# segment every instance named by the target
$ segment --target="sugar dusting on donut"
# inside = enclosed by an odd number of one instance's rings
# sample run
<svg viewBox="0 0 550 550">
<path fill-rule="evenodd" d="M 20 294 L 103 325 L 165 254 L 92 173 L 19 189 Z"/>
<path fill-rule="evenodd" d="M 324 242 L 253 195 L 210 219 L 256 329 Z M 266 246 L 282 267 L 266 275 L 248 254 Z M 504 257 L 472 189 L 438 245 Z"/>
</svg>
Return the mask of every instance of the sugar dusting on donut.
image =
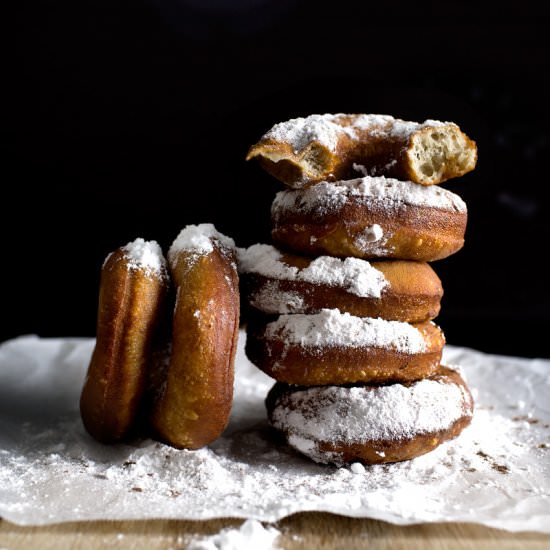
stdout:
<svg viewBox="0 0 550 550">
<path fill-rule="evenodd" d="M 338 286 L 357 296 L 380 298 L 382 292 L 389 284 L 382 272 L 374 268 L 368 261 L 350 257 L 343 259 L 327 256 L 322 256 L 315 259 L 306 267 L 301 269 L 287 264 L 282 260 L 283 254 L 273 246 L 265 244 L 255 244 L 246 249 L 238 249 L 238 260 L 240 273 L 256 273 L 272 279 L 294 281 L 300 281 L 331 286 Z"/>
<path fill-rule="evenodd" d="M 235 249 L 235 244 L 234 240 L 218 232 L 213 224 L 207 223 L 196 225 L 189 225 L 183 228 L 173 242 L 168 253 L 168 258 L 171 264 L 175 261 L 177 254 L 181 251 L 185 251 L 193 253 L 197 255 L 206 255 L 213 251 L 215 242 L 219 243 L 221 251 Z"/>
<path fill-rule="evenodd" d="M 429 126 L 440 126 L 453 124 L 434 120 L 427 120 L 422 123 L 413 122 L 396 119 L 390 115 L 370 114 L 353 115 L 340 113 L 334 114 L 313 114 L 306 117 L 300 117 L 276 124 L 264 135 L 264 139 L 269 139 L 285 143 L 291 146 L 296 154 L 314 142 L 322 145 L 332 152 L 336 150 L 339 138 L 343 133 L 352 139 L 359 139 L 356 131 L 368 131 L 374 136 L 392 138 L 405 139 L 421 128 Z"/>
<path fill-rule="evenodd" d="M 286 393 L 280 397 L 271 414 L 271 421 L 274 427 L 287 433 L 290 444 L 317 462 L 339 462 L 336 453 L 327 454 L 319 450 L 318 442 L 340 444 L 363 443 L 375 441 L 391 441 L 411 439 L 417 435 L 445 430 L 462 417 L 471 415 L 471 398 L 461 385 L 425 379 L 408 386 L 398 384 L 376 387 L 363 387 L 319 386 Z"/>
<path fill-rule="evenodd" d="M 303 311 L 304 305 L 304 297 L 299 293 L 281 289 L 280 285 L 280 281 L 275 280 L 266 282 L 258 290 L 251 294 L 248 298 L 250 305 L 264 312 L 277 314 L 280 313 L 289 314 Z"/>
<path fill-rule="evenodd" d="M 283 341 L 287 345 L 298 345 L 304 347 L 324 347 L 328 346 L 351 347 L 361 347 L 365 346 L 390 349 L 407 354 L 423 353 L 428 347 L 423 335 L 420 331 L 408 323 L 395 321 L 388 321 L 378 318 L 363 318 L 340 312 L 338 309 L 323 309 L 317 314 L 307 314 L 282 315 L 276 320 L 266 325 L 264 335 L 266 339 Z"/>
<path fill-rule="evenodd" d="M 265 134 L 264 138 L 271 139 L 287 143 L 297 152 L 305 148 L 313 141 L 320 143 L 333 152 L 336 147 L 338 138 L 342 131 L 342 127 L 333 122 L 335 115 L 326 114 L 322 115 L 314 114 L 304 118 L 301 117 L 282 122 L 275 125 Z"/>
<path fill-rule="evenodd" d="M 278 192 L 272 205 L 272 216 L 276 221 L 281 214 L 292 212 L 303 213 L 316 213 L 321 214 L 334 212 L 345 205 L 350 199 L 356 202 L 375 205 L 376 207 L 391 211 L 405 205 L 429 207 L 457 212 L 467 212 L 467 207 L 463 200 L 457 195 L 439 186 L 422 186 L 409 181 L 399 180 L 382 176 L 364 176 L 366 177 L 334 182 L 322 182 L 310 188 L 297 190 L 287 190 Z"/>
<path fill-rule="evenodd" d="M 142 238 L 138 238 L 133 241 L 128 243 L 121 248 L 123 255 L 127 262 L 127 266 L 129 270 L 140 270 L 149 275 L 159 275 L 164 277 L 166 274 L 166 262 L 159 244 L 155 241 L 146 241 Z"/>
<path fill-rule="evenodd" d="M 352 127 L 361 130 L 370 130 L 371 134 L 383 137 L 387 136 L 395 138 L 404 139 L 408 138 L 415 132 L 426 127 L 431 127 L 452 125 L 457 126 L 453 123 L 428 119 L 421 123 L 399 119 L 393 117 L 388 115 L 381 115 L 363 114 L 356 117 L 352 123 Z"/>
</svg>

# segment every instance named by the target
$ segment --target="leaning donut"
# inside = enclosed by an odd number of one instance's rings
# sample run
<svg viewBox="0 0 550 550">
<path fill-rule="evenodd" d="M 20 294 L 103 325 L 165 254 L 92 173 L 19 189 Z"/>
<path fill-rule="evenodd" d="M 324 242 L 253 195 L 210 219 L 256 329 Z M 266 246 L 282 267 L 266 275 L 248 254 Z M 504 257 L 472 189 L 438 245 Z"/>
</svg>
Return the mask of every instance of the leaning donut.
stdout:
<svg viewBox="0 0 550 550">
<path fill-rule="evenodd" d="M 382 175 L 415 182 L 424 185 L 436 184 L 462 175 L 474 169 L 477 161 L 477 145 L 453 123 L 430 120 L 420 123 L 405 121 L 386 115 L 346 114 L 325 114 L 293 119 L 273 126 L 248 152 L 247 159 L 258 158 L 262 167 L 272 175 L 290 187 L 295 188 L 307 187 L 319 182 L 353 178 L 359 170 L 367 175 Z"/>
<path fill-rule="evenodd" d="M 445 340 L 442 332 L 432 321 L 413 325 L 406 323 L 370 318 L 361 318 L 334 310 L 325 309 L 316 314 L 281 315 L 275 321 L 263 322 L 257 319 L 248 322 L 245 352 L 251 362 L 277 381 L 301 385 L 336 385 L 363 382 L 367 383 L 400 382 L 415 380 L 431 375 L 439 365 Z"/>
<path fill-rule="evenodd" d="M 152 346 L 163 308 L 163 302 L 169 285 L 164 257 L 158 244 L 154 241 L 136 240 L 110 254 L 102 267 L 98 310 L 96 343 L 81 394 L 80 403 L 81 418 L 87 431 L 96 439 L 102 442 L 112 442 L 122 439 L 132 431 L 145 393 L 152 354 Z"/>
<path fill-rule="evenodd" d="M 460 197 L 438 186 L 427 187 L 404 181 L 381 177 L 365 177 L 358 179 L 335 182 L 323 182 L 309 189 L 280 191 L 276 196 L 272 206 L 272 236 L 275 244 L 295 252 L 313 256 L 326 254 L 339 257 L 352 256 L 366 259 L 377 258 L 387 258 L 424 261 L 432 261 L 444 258 L 458 251 L 463 246 L 467 219 L 467 207 Z"/>
<path fill-rule="evenodd" d="M 388 463 L 412 459 L 433 450 L 443 442 L 456 437 L 470 423 L 473 412 L 473 401 L 470 391 L 458 372 L 442 366 L 431 377 L 409 384 L 395 384 L 379 386 L 354 386 L 348 387 L 330 386 L 305 388 L 276 383 L 265 400 L 271 425 L 284 434 L 290 446 L 304 455 L 319 463 L 333 463 L 337 465 L 358 461 L 368 464 Z"/>
<path fill-rule="evenodd" d="M 176 287 L 176 300 L 173 322 L 171 354 L 157 399 L 153 406 L 151 424 L 157 436 L 176 448 L 197 449 L 215 440 L 226 427 L 232 406 L 234 371 L 234 362 L 239 324 L 239 289 L 233 240 L 217 232 L 211 224 L 189 225 L 181 231 L 169 250 L 168 259 L 173 282 Z"/>
<path fill-rule="evenodd" d="M 342 259 L 330 256 L 321 256 L 315 259 L 283 252 L 268 244 L 255 244 L 246 249 L 238 249 L 239 269 L 244 296 L 252 308 L 265 314 L 316 313 L 325 308 L 336 309 L 360 317 L 380 317 L 384 319 L 408 322 L 419 322 L 433 319 L 438 315 L 443 291 L 440 279 L 427 263 L 401 260 L 372 262 L 350 257 Z"/>
</svg>

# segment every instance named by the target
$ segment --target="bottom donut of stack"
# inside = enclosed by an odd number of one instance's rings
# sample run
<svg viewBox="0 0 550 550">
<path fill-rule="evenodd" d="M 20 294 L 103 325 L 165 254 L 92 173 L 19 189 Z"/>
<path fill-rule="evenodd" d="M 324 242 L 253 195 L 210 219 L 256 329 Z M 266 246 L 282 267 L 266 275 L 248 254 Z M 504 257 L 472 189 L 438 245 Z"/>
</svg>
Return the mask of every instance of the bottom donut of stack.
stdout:
<svg viewBox="0 0 550 550">
<path fill-rule="evenodd" d="M 258 257 L 258 245 L 240 253 L 240 268 L 249 307 L 247 329 L 246 354 L 250 361 L 276 381 L 266 400 L 269 421 L 274 428 L 283 434 L 292 448 L 317 462 L 341 465 L 357 461 L 369 464 L 395 462 L 414 458 L 432 450 L 445 441 L 456 437 L 470 422 L 473 412 L 473 399 L 466 384 L 458 372 L 440 364 L 445 340 L 442 330 L 430 320 L 439 312 L 440 292 L 428 316 L 422 299 L 417 301 L 417 311 L 407 308 L 407 317 L 396 320 L 353 315 L 336 307 L 321 309 L 311 308 L 303 298 L 314 294 L 317 283 L 305 272 L 312 264 L 304 258 L 303 267 L 293 266 L 290 274 L 284 256 L 277 256 L 269 249 L 270 261 Z M 270 284 L 292 278 L 301 282 L 293 288 L 292 313 L 288 313 L 286 294 L 275 291 L 266 303 L 270 307 L 262 312 L 262 302 L 257 300 L 257 285 L 249 282 L 261 272 L 270 278 Z M 331 284 L 340 294 L 348 266 L 345 260 L 330 259 Z M 388 297 L 393 297 L 392 280 L 378 295 L 360 298 L 384 312 Z M 369 263 L 363 260 L 353 269 L 365 272 Z M 400 318 L 399 309 L 392 307 L 392 317 Z M 328 265 L 328 256 L 315 260 Z M 411 269 L 417 270 L 416 262 L 409 262 Z M 400 268 L 406 272 L 408 266 L 403 262 Z"/>
<path fill-rule="evenodd" d="M 273 387 L 266 398 L 269 420 L 272 426 L 283 433 L 290 446 L 317 462 L 341 465 L 357 461 L 369 464 L 396 462 L 415 458 L 432 450 L 442 443 L 457 436 L 470 422 L 473 411 L 473 399 L 459 372 L 440 365 L 435 373 L 427 378 L 407 384 L 324 386 L 300 387 L 277 382 Z"/>
</svg>

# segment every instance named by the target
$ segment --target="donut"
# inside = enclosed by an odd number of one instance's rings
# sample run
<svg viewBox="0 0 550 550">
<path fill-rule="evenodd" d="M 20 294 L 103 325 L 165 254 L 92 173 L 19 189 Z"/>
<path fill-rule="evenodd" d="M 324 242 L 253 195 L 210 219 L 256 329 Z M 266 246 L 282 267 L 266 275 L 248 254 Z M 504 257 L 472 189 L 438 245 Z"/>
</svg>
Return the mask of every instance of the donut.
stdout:
<svg viewBox="0 0 550 550">
<path fill-rule="evenodd" d="M 447 257 L 463 247 L 467 218 L 467 207 L 460 197 L 438 186 L 429 187 L 417 185 L 411 182 L 382 177 L 368 177 L 336 182 L 322 182 L 308 189 L 280 191 L 272 203 L 272 237 L 275 244 L 300 254 L 315 256 L 326 254 L 340 257 L 351 256 L 365 259 L 378 258 L 388 258 L 430 262 Z"/>
<path fill-rule="evenodd" d="M 429 321 L 413 325 L 396 321 L 388 321 L 378 318 L 362 318 L 343 313 L 336 309 L 323 309 L 319 313 L 307 315 L 303 314 L 281 315 L 275 321 L 254 319 L 248 323 L 245 352 L 251 362 L 277 381 L 301 385 L 334 385 L 364 382 L 399 382 L 415 380 L 431 375 L 439 365 L 445 340 L 441 329 Z"/>
<path fill-rule="evenodd" d="M 169 285 L 165 259 L 159 246 L 155 241 L 146 241 L 139 238 L 113 252 L 107 257 L 101 271 L 96 341 L 80 397 L 80 409 L 82 421 L 88 433 L 98 441 L 106 443 L 123 439 L 134 429 L 147 383 L 156 331 L 162 315 L 164 301 Z"/>
<path fill-rule="evenodd" d="M 443 442 L 455 438 L 471 421 L 474 405 L 472 396 L 465 382 L 457 371 L 441 365 L 429 378 L 406 384 L 344 386 L 298 387 L 276 382 L 265 400 L 270 424 L 284 435 L 289 445 L 298 452 L 319 463 L 342 465 L 357 461 L 369 464 L 397 462 L 412 459 L 433 450 Z"/>
<path fill-rule="evenodd" d="M 303 118 L 292 119 L 275 125 L 255 144 L 250 147 L 246 159 L 257 158 L 266 171 L 291 188 L 308 187 L 322 181 L 333 181 L 354 178 L 359 170 L 366 175 L 382 175 L 426 185 L 432 185 L 461 176 L 474 169 L 477 161 L 477 145 L 453 123 L 430 120 L 420 123 L 406 121 L 386 115 L 358 114 L 316 114 Z"/>
<path fill-rule="evenodd" d="M 219 233 L 212 224 L 188 225 L 179 234 L 169 249 L 168 260 L 173 283 L 176 289 L 176 300 L 173 317 L 171 353 L 151 414 L 151 424 L 156 437 L 176 448 L 197 449 L 215 441 L 226 427 L 231 409 L 233 395 L 234 363 L 239 324 L 239 285 L 233 240 Z"/>
<path fill-rule="evenodd" d="M 440 279 L 426 262 L 394 260 L 373 262 L 351 257 L 342 259 L 330 256 L 321 256 L 314 259 L 283 252 L 268 244 L 256 244 L 246 248 L 238 249 L 238 262 L 242 291 L 250 307 L 265 314 L 316 313 L 324 309 L 336 309 L 360 317 L 380 317 L 384 319 L 408 322 L 420 322 L 433 319 L 438 315 L 443 291 Z"/>
</svg>

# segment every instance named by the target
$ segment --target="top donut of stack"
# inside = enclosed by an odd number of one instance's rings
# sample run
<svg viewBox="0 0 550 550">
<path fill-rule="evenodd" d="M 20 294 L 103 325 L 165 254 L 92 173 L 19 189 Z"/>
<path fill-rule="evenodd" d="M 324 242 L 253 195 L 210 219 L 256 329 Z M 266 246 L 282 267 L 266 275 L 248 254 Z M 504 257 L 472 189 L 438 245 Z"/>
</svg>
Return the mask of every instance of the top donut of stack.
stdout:
<svg viewBox="0 0 550 550">
<path fill-rule="evenodd" d="M 474 169 L 477 161 L 477 145 L 453 123 L 430 120 L 419 123 L 401 120 L 388 115 L 368 114 L 340 114 L 314 114 L 304 118 L 296 118 L 275 125 L 255 144 L 248 151 L 247 160 L 257 158 L 265 170 L 290 188 L 298 189 L 312 186 L 322 181 L 332 181 L 349 179 L 357 177 L 357 172 L 372 176 L 380 175 L 425 185 L 433 185 L 461 176 Z"/>
</svg>

